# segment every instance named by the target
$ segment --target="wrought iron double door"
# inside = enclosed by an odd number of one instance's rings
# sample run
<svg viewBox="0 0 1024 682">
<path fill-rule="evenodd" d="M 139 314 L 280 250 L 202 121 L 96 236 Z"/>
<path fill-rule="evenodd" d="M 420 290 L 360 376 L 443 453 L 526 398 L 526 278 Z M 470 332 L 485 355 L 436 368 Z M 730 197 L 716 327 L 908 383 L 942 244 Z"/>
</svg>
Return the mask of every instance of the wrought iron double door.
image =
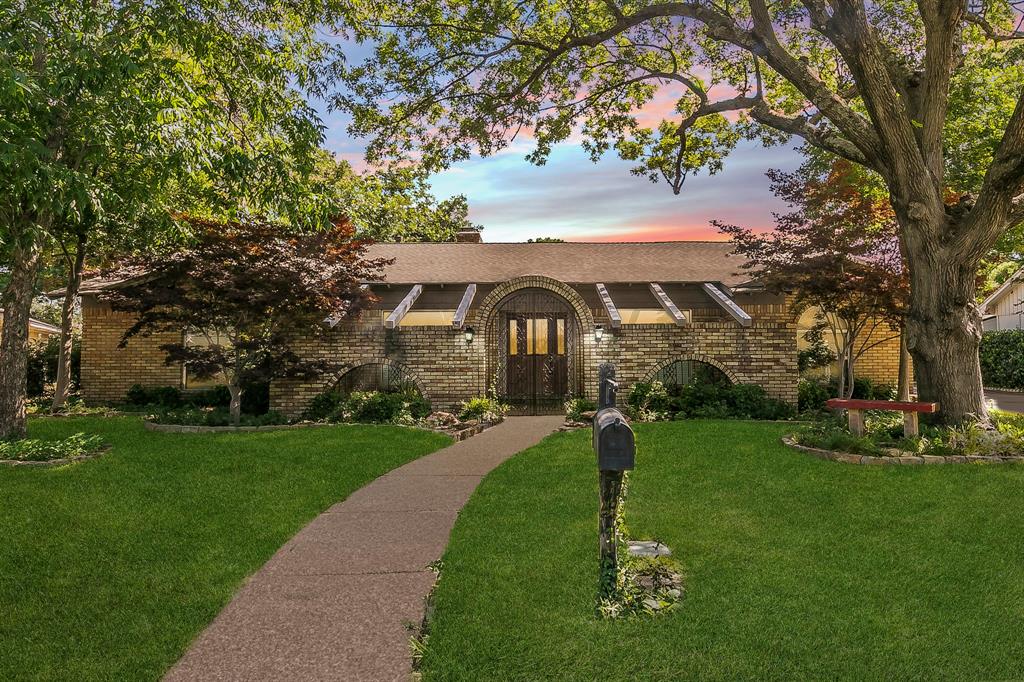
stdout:
<svg viewBox="0 0 1024 682">
<path fill-rule="evenodd" d="M 507 345 L 506 350 L 506 399 L 516 412 L 532 414 L 555 413 L 560 412 L 564 401 L 570 393 L 569 372 L 570 327 L 568 315 L 556 313 L 506 313 Z"/>
</svg>

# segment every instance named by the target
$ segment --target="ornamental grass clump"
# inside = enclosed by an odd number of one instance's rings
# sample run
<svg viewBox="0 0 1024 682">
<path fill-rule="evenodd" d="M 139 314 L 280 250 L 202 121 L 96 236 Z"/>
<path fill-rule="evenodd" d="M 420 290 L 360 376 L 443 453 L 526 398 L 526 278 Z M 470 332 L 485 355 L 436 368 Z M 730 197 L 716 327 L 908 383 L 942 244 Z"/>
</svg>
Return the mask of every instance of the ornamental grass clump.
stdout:
<svg viewBox="0 0 1024 682">
<path fill-rule="evenodd" d="M 60 440 L 49 440 L 27 439 L 12 441 L 0 441 L 0 460 L 43 462 L 77 457 L 93 453 L 103 447 L 103 439 L 97 435 L 88 435 L 80 432 Z"/>
</svg>

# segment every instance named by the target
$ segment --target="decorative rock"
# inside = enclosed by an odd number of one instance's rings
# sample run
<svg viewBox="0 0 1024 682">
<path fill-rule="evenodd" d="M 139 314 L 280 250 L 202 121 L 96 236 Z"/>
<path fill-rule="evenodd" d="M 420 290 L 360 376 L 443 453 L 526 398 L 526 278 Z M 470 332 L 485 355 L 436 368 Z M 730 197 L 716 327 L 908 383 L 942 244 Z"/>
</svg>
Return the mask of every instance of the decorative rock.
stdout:
<svg viewBox="0 0 1024 682">
<path fill-rule="evenodd" d="M 646 598 L 643 602 L 646 607 L 652 610 L 656 611 L 662 609 L 661 603 L 657 600 L 653 598 Z"/>
<path fill-rule="evenodd" d="M 453 414 L 449 412 L 438 411 L 431 414 L 426 418 L 426 422 L 430 425 L 435 427 L 442 426 L 455 426 L 458 422 L 458 418 Z"/>
<path fill-rule="evenodd" d="M 627 543 L 629 553 L 634 556 L 644 557 L 671 556 L 671 550 L 665 545 L 657 541 L 630 541 Z"/>
<path fill-rule="evenodd" d="M 580 413 L 581 419 L 592 422 L 593 419 L 596 415 L 596 411 L 586 411 Z"/>
<path fill-rule="evenodd" d="M 972 455 L 968 456 L 956 455 L 918 455 L 910 452 L 893 449 L 885 449 L 886 453 L 900 453 L 899 455 L 873 456 L 854 454 L 820 449 L 799 444 L 790 437 L 785 437 L 781 440 L 785 445 L 818 458 L 851 464 L 872 465 L 910 465 L 933 464 L 962 464 L 966 463 L 995 464 L 1024 462 L 1024 455 L 998 455 L 988 456 Z"/>
<path fill-rule="evenodd" d="M 834 460 L 839 461 L 851 464 L 861 464 L 864 456 L 855 454 L 845 453 L 835 453 Z"/>
</svg>

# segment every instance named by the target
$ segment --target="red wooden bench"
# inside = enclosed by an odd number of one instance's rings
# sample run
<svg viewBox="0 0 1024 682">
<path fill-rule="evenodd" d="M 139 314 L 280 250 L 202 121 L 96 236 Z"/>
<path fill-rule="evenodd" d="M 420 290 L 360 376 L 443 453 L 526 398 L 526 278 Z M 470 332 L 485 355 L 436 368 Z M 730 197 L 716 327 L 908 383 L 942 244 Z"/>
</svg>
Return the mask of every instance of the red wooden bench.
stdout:
<svg viewBox="0 0 1024 682">
<path fill-rule="evenodd" d="M 920 413 L 936 413 L 939 409 L 939 404 L 930 402 L 910 402 L 871 400 L 844 399 L 834 398 L 826 401 L 827 406 L 834 409 L 847 409 L 849 429 L 855 436 L 863 436 L 865 431 L 863 410 L 874 410 L 897 411 L 904 413 L 904 434 L 908 437 L 917 436 L 919 432 L 919 426 L 918 417 Z"/>
</svg>

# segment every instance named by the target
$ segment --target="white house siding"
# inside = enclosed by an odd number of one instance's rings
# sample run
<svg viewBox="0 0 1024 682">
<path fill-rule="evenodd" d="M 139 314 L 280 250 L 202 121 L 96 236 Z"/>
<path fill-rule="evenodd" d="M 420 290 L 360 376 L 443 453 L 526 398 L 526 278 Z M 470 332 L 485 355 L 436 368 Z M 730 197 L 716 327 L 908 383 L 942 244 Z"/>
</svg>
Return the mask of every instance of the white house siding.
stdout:
<svg viewBox="0 0 1024 682">
<path fill-rule="evenodd" d="M 1000 295 L 996 300 L 990 301 L 985 311 L 985 315 L 994 315 L 994 317 L 985 320 L 984 331 L 997 331 L 1024 328 L 1024 283 L 1017 281 Z"/>
</svg>

